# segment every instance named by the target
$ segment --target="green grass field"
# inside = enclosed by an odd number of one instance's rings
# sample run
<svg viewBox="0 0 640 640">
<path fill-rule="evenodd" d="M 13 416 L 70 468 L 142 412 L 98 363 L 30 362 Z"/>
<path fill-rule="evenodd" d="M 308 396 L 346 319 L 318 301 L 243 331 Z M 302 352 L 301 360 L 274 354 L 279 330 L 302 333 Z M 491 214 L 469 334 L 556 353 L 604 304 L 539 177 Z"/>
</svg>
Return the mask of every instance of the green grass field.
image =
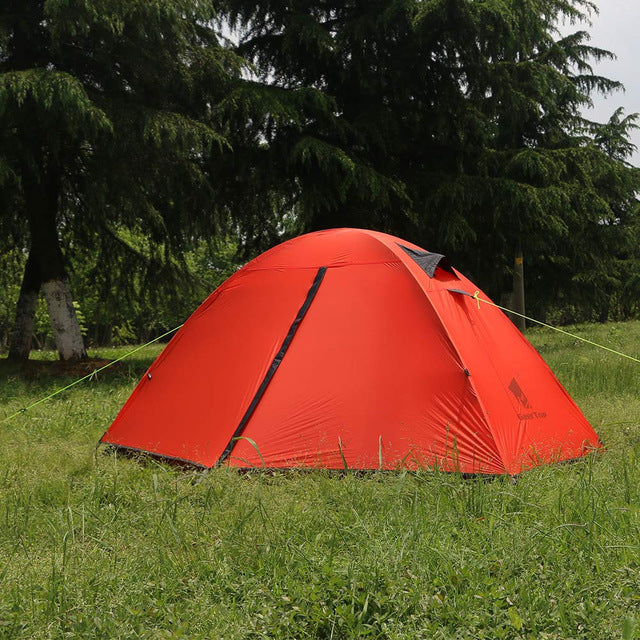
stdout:
<svg viewBox="0 0 640 640">
<path fill-rule="evenodd" d="M 583 410 L 607 446 L 606 452 L 573 464 L 536 469 L 517 479 L 473 480 L 436 472 L 331 475 L 323 471 L 244 475 L 224 468 L 205 473 L 118 457 L 96 449 L 96 443 L 130 393 L 139 375 L 161 349 L 153 346 L 135 355 L 129 362 L 0 425 L 0 638 L 537 638 L 640 638 L 640 365 L 542 329 L 528 335 Z M 0 419 L 74 379 L 51 375 L 45 367 L 24 373 L 0 359 Z M 577 327 L 578 334 L 640 358 L 640 322 Z M 110 359 L 124 350 L 102 350 L 92 355 Z"/>
</svg>

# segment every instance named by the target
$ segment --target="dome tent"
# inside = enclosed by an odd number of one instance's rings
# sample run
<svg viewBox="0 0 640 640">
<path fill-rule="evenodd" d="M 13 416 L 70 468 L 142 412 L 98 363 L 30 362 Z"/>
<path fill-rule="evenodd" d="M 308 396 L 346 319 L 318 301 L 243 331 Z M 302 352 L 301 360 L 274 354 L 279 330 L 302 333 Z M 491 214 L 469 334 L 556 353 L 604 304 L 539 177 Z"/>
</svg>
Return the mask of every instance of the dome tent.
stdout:
<svg viewBox="0 0 640 640">
<path fill-rule="evenodd" d="M 100 442 L 208 467 L 224 464 L 240 467 L 303 467 L 373 469 L 436 467 L 468 473 L 514 474 L 532 466 L 575 458 L 600 445 L 597 435 L 541 357 L 500 310 L 472 299 L 476 287 L 450 265 L 446 258 L 390 235 L 359 229 L 337 229 L 303 235 L 275 247 L 251 261 L 215 290 L 186 322 L 143 377 Z"/>
</svg>

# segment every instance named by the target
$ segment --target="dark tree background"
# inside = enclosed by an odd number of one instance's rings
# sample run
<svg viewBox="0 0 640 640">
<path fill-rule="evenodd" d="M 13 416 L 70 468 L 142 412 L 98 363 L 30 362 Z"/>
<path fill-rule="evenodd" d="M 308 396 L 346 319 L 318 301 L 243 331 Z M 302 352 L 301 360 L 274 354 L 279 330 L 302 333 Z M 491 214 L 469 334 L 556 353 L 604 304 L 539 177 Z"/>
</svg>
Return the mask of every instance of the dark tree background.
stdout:
<svg viewBox="0 0 640 640">
<path fill-rule="evenodd" d="M 221 214 L 213 193 L 215 182 L 211 162 L 221 162 L 229 147 L 217 110 L 218 103 L 228 95 L 233 78 L 239 76 L 242 62 L 230 49 L 223 47 L 212 24 L 218 16 L 212 3 L 200 0 L 146 2 L 142 0 L 82 2 L 78 0 L 7 0 L 0 9 L 0 162 L 3 197 L 10 202 L 3 210 L 3 223 L 25 252 L 26 261 L 9 355 L 24 360 L 31 347 L 38 292 L 43 289 L 61 358 L 83 358 L 85 353 L 68 283 L 69 270 L 80 271 L 112 305 L 123 304 L 144 293 L 152 305 L 155 293 L 178 293 L 189 280 L 185 252 L 216 233 Z"/>
<path fill-rule="evenodd" d="M 288 194 L 299 192 L 298 211 L 305 230 L 345 225 L 368 226 L 408 236 L 425 247 L 445 253 L 496 297 L 509 288 L 514 253 L 523 250 L 529 270 L 528 287 L 535 312 L 544 314 L 552 301 L 565 300 L 580 318 L 607 317 L 613 295 L 628 277 L 623 265 L 633 250 L 629 231 L 637 214 L 638 172 L 624 162 L 629 153 L 628 133 L 636 118 L 616 112 L 607 124 L 590 123 L 580 115 L 595 90 L 606 94 L 619 88 L 618 83 L 595 75 L 590 64 L 612 54 L 588 45 L 588 33 L 581 31 L 560 39 L 555 26 L 561 19 L 584 20 L 596 6 L 586 1 L 436 0 L 425 4 L 411 1 L 294 2 L 231 2 L 240 38 L 239 52 L 256 63 L 262 82 L 291 93 L 311 86 L 333 99 L 323 119 L 309 113 L 302 127 L 273 129 L 266 152 L 276 154 L 283 169 L 278 179 Z"/>
<path fill-rule="evenodd" d="M 116 1 L 8 0 L 0 10 L 0 249 L 6 264 L 7 293 L 24 268 L 11 349 L 14 358 L 27 357 L 38 322 L 38 292 L 61 298 L 73 312 L 72 297 L 79 302 L 80 322 L 71 311 L 62 333 L 76 333 L 75 348 L 68 352 L 60 335 L 55 335 L 62 357 L 83 357 L 82 327 L 92 341 L 138 340 L 181 321 L 213 286 L 251 255 L 300 232 L 340 226 L 370 227 L 408 238 L 430 250 L 443 252 L 496 299 L 511 291 L 514 256 L 525 256 L 527 301 L 532 315 L 560 322 L 637 316 L 639 171 L 627 164 L 635 116 L 616 111 L 606 124 L 591 123 L 580 116 L 594 93 L 618 90 L 618 83 L 594 74 L 591 64 L 612 54 L 589 45 L 585 30 L 561 38 L 556 28 L 560 20 L 582 22 L 597 8 L 587 0 L 393 0 L 218 2 L 200 0 Z M 55 329 L 58 306 L 47 300 Z M 0 308 L 6 336 L 10 313 Z"/>
</svg>

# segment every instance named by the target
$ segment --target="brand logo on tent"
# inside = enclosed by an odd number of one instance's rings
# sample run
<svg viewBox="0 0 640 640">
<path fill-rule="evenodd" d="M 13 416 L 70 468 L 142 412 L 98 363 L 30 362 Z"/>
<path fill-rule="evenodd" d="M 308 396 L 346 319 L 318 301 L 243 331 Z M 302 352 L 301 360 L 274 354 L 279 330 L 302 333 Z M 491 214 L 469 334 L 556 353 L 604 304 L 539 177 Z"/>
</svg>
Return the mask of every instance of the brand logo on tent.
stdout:
<svg viewBox="0 0 640 640">
<path fill-rule="evenodd" d="M 508 387 L 508 388 L 521 406 L 526 409 L 532 409 L 531 405 L 526 395 L 514 377 Z M 519 420 L 530 420 L 538 418 L 544 418 L 547 416 L 546 412 L 530 411 L 527 413 L 518 413 Z"/>
<path fill-rule="evenodd" d="M 520 404 L 525 408 L 531 408 L 529 401 L 522 389 L 514 377 L 510 383 L 508 388 L 515 397 Z"/>
</svg>

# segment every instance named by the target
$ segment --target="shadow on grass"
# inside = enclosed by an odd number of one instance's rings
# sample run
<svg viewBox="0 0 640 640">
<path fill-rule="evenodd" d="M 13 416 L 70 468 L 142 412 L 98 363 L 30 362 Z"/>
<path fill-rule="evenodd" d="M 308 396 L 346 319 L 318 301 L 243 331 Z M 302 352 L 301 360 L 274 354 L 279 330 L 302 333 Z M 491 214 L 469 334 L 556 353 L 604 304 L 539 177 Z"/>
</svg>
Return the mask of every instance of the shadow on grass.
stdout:
<svg viewBox="0 0 640 640">
<path fill-rule="evenodd" d="M 75 362 L 68 362 L 57 360 L 49 360 L 31 359 L 25 362 L 18 363 L 10 361 L 5 357 L 0 357 L 0 382 L 22 381 L 40 383 L 44 386 L 63 386 L 96 372 L 93 377 L 87 378 L 86 382 L 107 381 L 118 386 L 122 384 L 130 384 L 140 378 L 154 360 L 155 356 L 138 355 L 110 365 L 114 360 L 94 357 Z"/>
</svg>

